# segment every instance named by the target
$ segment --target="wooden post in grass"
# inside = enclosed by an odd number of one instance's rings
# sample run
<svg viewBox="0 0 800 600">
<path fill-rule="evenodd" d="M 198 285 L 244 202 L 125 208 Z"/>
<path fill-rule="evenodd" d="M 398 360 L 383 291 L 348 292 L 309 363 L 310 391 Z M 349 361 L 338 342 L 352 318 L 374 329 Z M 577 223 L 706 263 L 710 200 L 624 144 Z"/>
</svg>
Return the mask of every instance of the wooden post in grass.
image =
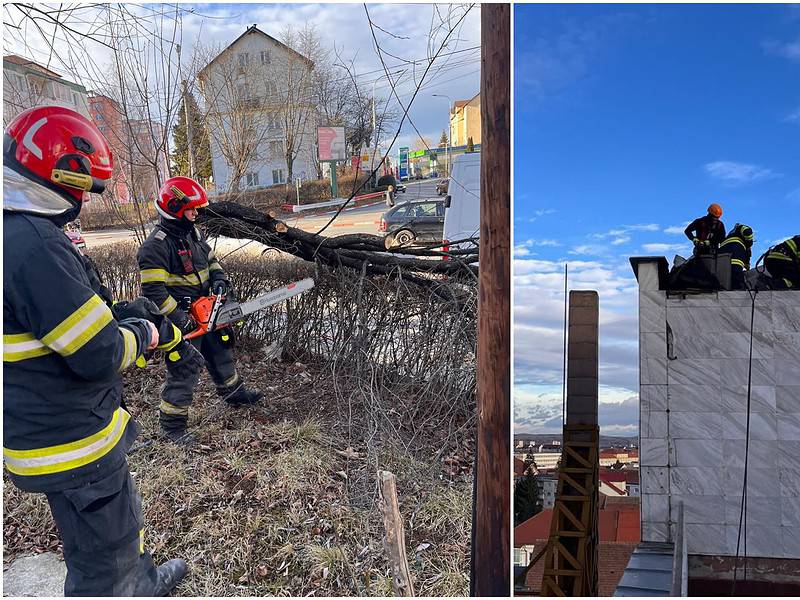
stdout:
<svg viewBox="0 0 800 600">
<path fill-rule="evenodd" d="M 395 596 L 403 596 L 410 597 L 414 596 L 413 584 L 408 566 L 405 545 L 403 522 L 399 510 L 395 477 L 390 471 L 379 471 L 380 491 L 382 502 L 383 517 L 386 534 L 385 542 L 386 548 L 392 568 L 392 576 L 393 588 Z"/>
<path fill-rule="evenodd" d="M 470 594 L 474 596 L 491 596 L 506 597 L 510 595 L 510 382 L 510 4 L 482 4 L 481 9 L 481 119 L 482 127 L 480 213 L 480 248 L 477 365 L 477 443 L 471 560 Z"/>
</svg>

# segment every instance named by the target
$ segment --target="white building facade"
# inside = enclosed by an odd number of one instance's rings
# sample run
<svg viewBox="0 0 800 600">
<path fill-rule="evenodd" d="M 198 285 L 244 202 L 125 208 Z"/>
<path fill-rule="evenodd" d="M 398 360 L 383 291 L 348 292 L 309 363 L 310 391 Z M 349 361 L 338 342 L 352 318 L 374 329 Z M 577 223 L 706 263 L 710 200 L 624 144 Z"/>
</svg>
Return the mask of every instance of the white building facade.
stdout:
<svg viewBox="0 0 800 600">
<path fill-rule="evenodd" d="M 293 148 L 292 177 L 303 179 L 316 178 L 316 108 L 313 103 L 313 62 L 260 30 L 254 25 L 206 65 L 198 77 L 207 115 L 214 183 L 218 191 L 257 189 L 289 182 L 290 170 L 286 155 L 287 145 Z"/>
</svg>

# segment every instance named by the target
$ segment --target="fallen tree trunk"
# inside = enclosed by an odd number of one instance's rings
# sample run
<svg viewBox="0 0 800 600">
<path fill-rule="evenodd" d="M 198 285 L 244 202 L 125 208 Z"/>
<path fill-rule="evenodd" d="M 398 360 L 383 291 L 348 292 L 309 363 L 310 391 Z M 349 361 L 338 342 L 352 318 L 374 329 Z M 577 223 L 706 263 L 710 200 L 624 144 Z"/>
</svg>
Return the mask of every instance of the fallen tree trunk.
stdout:
<svg viewBox="0 0 800 600">
<path fill-rule="evenodd" d="M 441 245 L 415 248 L 385 248 L 384 237 L 368 234 L 352 234 L 335 237 L 326 237 L 288 226 L 280 220 L 251 208 L 231 202 L 217 202 L 201 212 L 197 222 L 203 224 L 209 235 L 252 240 L 312 262 L 319 261 L 334 268 L 345 267 L 362 271 L 366 262 L 366 274 L 399 276 L 429 287 L 435 287 L 436 281 L 425 277 L 432 274 L 447 275 L 463 275 L 473 279 L 477 276 L 478 246 L 446 252 L 441 252 Z"/>
</svg>

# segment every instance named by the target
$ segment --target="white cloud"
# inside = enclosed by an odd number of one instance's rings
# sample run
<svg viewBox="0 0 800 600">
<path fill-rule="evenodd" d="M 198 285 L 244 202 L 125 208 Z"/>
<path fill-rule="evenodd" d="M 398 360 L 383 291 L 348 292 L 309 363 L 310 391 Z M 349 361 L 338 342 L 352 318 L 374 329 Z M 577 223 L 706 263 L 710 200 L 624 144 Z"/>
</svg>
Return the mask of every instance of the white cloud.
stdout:
<svg viewBox="0 0 800 600">
<path fill-rule="evenodd" d="M 683 235 L 685 230 L 689 223 L 689 220 L 682 225 L 671 226 L 664 229 L 663 232 L 667 234 L 674 235 Z"/>
<path fill-rule="evenodd" d="M 569 254 L 580 255 L 589 255 L 600 256 L 608 253 L 608 248 L 606 245 L 592 244 L 584 244 L 573 247 L 573 249 L 569 251 Z"/>
<path fill-rule="evenodd" d="M 747 183 L 776 176 L 772 170 L 755 165 L 728 161 L 715 161 L 704 165 L 706 172 L 713 177 L 731 183 Z"/>
<path fill-rule="evenodd" d="M 796 109 L 788 114 L 785 120 L 791 122 L 795 122 L 800 123 L 800 106 Z"/>
<path fill-rule="evenodd" d="M 686 244 L 651 243 L 643 244 L 642 248 L 645 252 L 652 253 L 664 253 L 672 251 L 678 252 L 681 251 L 686 251 L 688 247 Z"/>
<path fill-rule="evenodd" d="M 550 239 L 543 239 L 538 241 L 537 240 L 537 245 L 551 247 L 558 247 L 562 245 L 561 243 L 556 240 Z"/>
<path fill-rule="evenodd" d="M 537 221 L 540 217 L 555 214 L 558 210 L 550 208 L 551 209 L 538 209 L 533 212 L 534 216 L 528 219 L 532 223 Z"/>
<path fill-rule="evenodd" d="M 773 40 L 765 42 L 764 47 L 770 53 L 796 62 L 800 62 L 800 37 L 799 39 L 789 42 L 778 42 Z"/>
<path fill-rule="evenodd" d="M 621 245 L 626 243 L 630 241 L 632 239 L 628 236 L 621 236 L 611 241 L 611 245 Z"/>
</svg>

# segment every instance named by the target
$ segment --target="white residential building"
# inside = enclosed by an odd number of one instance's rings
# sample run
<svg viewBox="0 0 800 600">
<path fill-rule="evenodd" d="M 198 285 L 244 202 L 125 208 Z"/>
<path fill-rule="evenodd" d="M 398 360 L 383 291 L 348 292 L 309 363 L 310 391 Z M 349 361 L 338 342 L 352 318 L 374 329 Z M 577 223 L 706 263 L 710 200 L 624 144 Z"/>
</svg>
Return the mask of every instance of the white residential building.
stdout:
<svg viewBox="0 0 800 600">
<path fill-rule="evenodd" d="M 84 86 L 64 79 L 61 75 L 29 59 L 12 54 L 3 57 L 3 120 L 5 126 L 17 115 L 25 110 L 36 106 L 55 105 L 66 107 L 76 111 L 88 118 L 89 114 L 87 92 Z"/>
<path fill-rule="evenodd" d="M 214 182 L 217 190 L 224 191 L 235 187 L 236 172 L 240 173 L 239 189 L 267 187 L 288 182 L 290 171 L 285 154 L 287 140 L 292 142 L 295 149 L 291 170 L 294 179 L 316 178 L 316 108 L 313 104 L 313 62 L 257 28 L 254 24 L 206 65 L 197 76 L 208 116 Z"/>
</svg>

